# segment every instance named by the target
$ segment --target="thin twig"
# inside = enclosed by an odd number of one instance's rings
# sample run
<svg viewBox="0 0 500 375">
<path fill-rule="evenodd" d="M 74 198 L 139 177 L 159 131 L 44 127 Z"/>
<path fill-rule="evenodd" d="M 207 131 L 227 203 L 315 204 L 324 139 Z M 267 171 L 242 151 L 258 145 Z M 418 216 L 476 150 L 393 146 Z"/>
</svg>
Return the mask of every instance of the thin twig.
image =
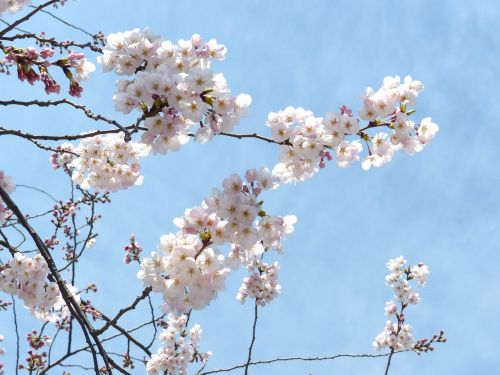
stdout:
<svg viewBox="0 0 500 375">
<path fill-rule="evenodd" d="M 385 357 L 389 356 L 389 352 L 384 354 L 377 354 L 373 355 L 369 354 L 341 354 L 329 356 L 319 357 L 295 357 L 277 358 L 269 360 L 265 360 L 250 362 L 249 365 L 252 366 L 264 364 L 270 364 L 279 362 L 298 361 L 317 361 L 334 360 L 338 358 L 374 358 Z M 199 375 L 205 375 L 218 373 L 225 372 L 230 372 L 238 369 L 245 368 L 246 364 L 238 365 L 229 368 L 221 369 L 204 372 Z M 407 351 L 399 351 L 394 354 L 405 352 Z"/>
<path fill-rule="evenodd" d="M 24 33 L 22 34 L 17 34 L 13 36 L 6 36 L 0 37 L 0 40 L 9 41 L 13 41 L 21 39 L 34 39 L 42 44 L 48 44 L 54 47 L 58 47 L 60 48 L 67 49 L 70 47 L 76 47 L 82 49 L 87 48 L 95 52 L 103 54 L 102 48 L 96 46 L 90 42 L 84 43 L 80 43 L 73 41 L 63 41 L 61 42 L 54 39 L 56 38 L 49 38 L 43 37 L 33 33 Z"/>
<path fill-rule="evenodd" d="M 59 274 L 55 263 L 49 251 L 46 247 L 43 241 L 27 221 L 18 207 L 13 201 L 5 190 L 0 185 L 0 197 L 18 219 L 20 223 L 30 235 L 48 266 L 51 276 L 57 283 L 62 297 L 66 305 L 69 309 L 71 313 L 76 319 L 80 325 L 83 333 L 88 344 L 93 352 L 93 358 L 96 374 L 99 375 L 99 368 L 95 351 L 89 336 L 89 332 L 93 338 L 97 346 L 107 368 L 111 373 L 111 366 L 105 351 L 97 336 L 93 333 L 94 329 L 81 309 L 79 303 L 76 301 Z"/>
<path fill-rule="evenodd" d="M 255 301 L 254 314 L 254 319 L 252 331 L 252 338 L 248 351 L 248 356 L 247 361 L 245 365 L 244 375 L 248 375 L 248 368 L 250 364 L 253 346 L 256 338 L 256 328 L 258 317 L 258 307 L 257 300 Z"/>
<path fill-rule="evenodd" d="M 135 299 L 131 305 L 127 307 L 120 310 L 114 318 L 109 320 L 102 328 L 94 330 L 96 334 L 99 335 L 103 333 L 111 326 L 115 326 L 118 321 L 123 315 L 129 311 L 133 310 L 139 303 L 141 301 L 148 297 L 151 291 L 152 291 L 152 287 L 148 286 L 150 287 L 145 288 L 141 294 Z"/>
<path fill-rule="evenodd" d="M 389 371 L 390 366 L 392 357 L 394 353 L 394 348 L 392 348 L 390 354 L 389 353 L 387 364 L 384 375 L 387 375 Z"/>
<path fill-rule="evenodd" d="M 271 138 L 265 137 L 260 135 L 256 133 L 246 134 L 238 134 L 221 132 L 221 133 L 217 134 L 219 135 L 236 138 L 240 139 L 247 138 L 253 138 L 258 139 L 264 141 L 268 143 L 272 143 L 280 145 L 285 145 L 292 146 L 289 140 L 288 139 L 280 142 L 276 141 Z"/>
<path fill-rule="evenodd" d="M 93 38 L 94 38 L 94 35 L 82 28 L 72 24 L 59 17 L 55 15 L 49 11 L 45 10 L 42 10 L 43 13 L 47 14 L 55 19 L 68 26 L 72 28 L 82 32 L 87 35 Z"/>
<path fill-rule="evenodd" d="M 38 101 L 40 100 L 24 101 L 14 100 L 0 101 L 0 105 L 5 106 L 11 105 L 26 106 L 33 106 L 46 107 L 55 106 L 59 105 L 64 104 L 71 106 L 76 109 L 83 111 L 86 116 L 91 119 L 97 121 L 103 121 L 116 127 L 125 134 L 125 141 L 129 141 L 131 138 L 130 132 L 122 125 L 115 120 L 106 117 L 99 114 L 94 114 L 90 109 L 83 105 L 74 102 L 65 98 L 58 100 Z M 32 139 L 38 139 L 33 137 L 32 137 Z M 47 139 L 41 138 L 45 140 L 51 140 Z"/>
<path fill-rule="evenodd" d="M 17 313 L 16 308 L 16 304 L 14 296 L 11 296 L 12 301 L 12 305 L 14 320 L 16 339 L 16 375 L 18 374 L 19 363 L 20 357 L 20 340 L 18 324 Z"/>
<path fill-rule="evenodd" d="M 21 184 L 16 184 L 16 188 L 20 187 L 37 191 L 41 193 L 42 193 L 50 198 L 55 202 L 57 203 L 59 201 L 50 194 L 44 190 L 43 189 L 32 186 Z M 29 216 L 32 217 L 34 216 Z"/>
<path fill-rule="evenodd" d="M 41 11 L 45 8 L 60 1 L 61 0 L 50 0 L 34 8 L 34 10 L 11 24 L 6 28 L 0 31 L 0 37 L 5 35 L 6 34 L 10 31 L 14 29 L 19 25 L 24 22 L 30 19 L 32 16 Z"/>
</svg>

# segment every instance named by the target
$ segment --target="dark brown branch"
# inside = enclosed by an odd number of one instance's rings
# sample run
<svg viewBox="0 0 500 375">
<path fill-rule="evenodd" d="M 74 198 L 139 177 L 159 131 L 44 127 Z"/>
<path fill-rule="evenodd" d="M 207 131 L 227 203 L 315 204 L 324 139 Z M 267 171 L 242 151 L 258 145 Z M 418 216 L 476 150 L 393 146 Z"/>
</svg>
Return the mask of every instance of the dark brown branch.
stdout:
<svg viewBox="0 0 500 375">
<path fill-rule="evenodd" d="M 272 143 L 280 145 L 285 145 L 292 146 L 288 139 L 280 142 L 273 140 L 273 139 L 262 136 L 256 133 L 248 134 L 238 134 L 221 132 L 221 133 L 217 134 L 219 135 L 236 138 L 240 139 L 247 138 L 253 138 L 258 139 L 264 141 L 268 143 Z"/>
<path fill-rule="evenodd" d="M 258 306 L 257 301 L 255 301 L 254 314 L 254 319 L 252 331 L 252 338 L 248 351 L 248 356 L 246 364 L 245 363 L 244 375 L 248 375 L 248 368 L 251 362 L 251 358 L 253 346 L 256 338 L 256 328 L 258 317 Z"/>
<path fill-rule="evenodd" d="M 80 43 L 73 41 L 63 41 L 61 42 L 54 39 L 56 38 L 45 38 L 33 33 L 25 33 L 7 37 L 9 36 L 0 37 L 0 40 L 9 41 L 13 41 L 21 39 L 34 39 L 42 44 L 48 44 L 54 47 L 58 47 L 60 48 L 67 49 L 70 47 L 76 47 L 82 49 L 87 48 L 95 52 L 102 54 L 102 49 L 96 46 L 90 42 L 84 43 Z"/>
<path fill-rule="evenodd" d="M 390 366 L 392 357 L 394 353 L 394 348 L 391 348 L 391 350 L 389 354 L 387 364 L 384 375 L 387 375 L 389 371 Z"/>
<path fill-rule="evenodd" d="M 0 236 L 5 240 L 0 240 L 0 245 L 8 249 L 11 255 L 14 257 L 14 254 L 19 251 L 18 249 L 11 245 L 8 239 L 5 235 L 1 229 L 0 232 Z"/>
<path fill-rule="evenodd" d="M 100 130 L 84 133 L 73 135 L 64 135 L 60 136 L 48 135 L 37 135 L 29 133 L 25 133 L 19 130 L 7 129 L 0 126 L 0 136 L 5 135 L 11 135 L 19 137 L 28 140 L 33 139 L 37 140 L 58 141 L 71 141 L 89 138 L 99 135 L 119 133 L 121 131 L 120 129 Z M 134 128 L 134 126 L 129 126 L 125 129 L 130 130 Z M 141 128 L 140 128 L 140 130 L 146 130 Z"/>
<path fill-rule="evenodd" d="M 90 346 L 85 346 L 81 348 L 67 353 L 53 363 L 49 365 L 38 374 L 43 375 L 47 373 L 51 369 L 62 364 L 65 360 L 83 351 L 88 351 Z M 147 322 L 143 323 L 136 327 L 126 331 L 128 333 L 136 331 L 150 324 L 154 324 L 157 319 L 153 319 Z M 102 340 L 103 343 L 114 339 L 123 336 L 123 333 L 118 333 L 103 339 Z M 166 314 L 162 314 L 158 319 L 162 319 Z"/>
<path fill-rule="evenodd" d="M 120 326 L 110 318 L 100 311 L 94 308 L 93 308 L 99 315 L 99 317 L 105 320 L 111 326 L 118 331 L 139 348 L 145 352 L 148 356 L 151 356 L 151 353 L 149 349 L 144 345 L 132 336 L 125 329 Z"/>
<path fill-rule="evenodd" d="M 111 326 L 115 326 L 120 318 L 126 313 L 129 311 L 133 310 L 139 303 L 141 301 L 148 297 L 152 290 L 152 287 L 148 287 L 143 290 L 143 291 L 134 301 L 131 305 L 127 307 L 120 310 L 114 318 L 109 320 L 102 328 L 95 330 L 95 334 L 99 335 L 103 333 Z"/>
<path fill-rule="evenodd" d="M 26 106 L 33 106 L 46 107 L 55 106 L 59 105 L 64 104 L 71 106 L 76 109 L 83 111 L 86 116 L 91 119 L 97 121 L 103 121 L 116 127 L 125 134 L 125 141 L 129 141 L 131 138 L 130 132 L 122 125 L 115 120 L 106 117 L 99 114 L 95 114 L 89 109 L 85 106 L 71 101 L 67 99 L 61 99 L 59 100 L 55 100 L 41 101 L 37 100 L 27 101 L 12 100 L 4 101 L 0 101 L 0 105 L 5 106 L 11 105 Z M 48 139 L 42 138 L 44 140 L 52 140 Z M 30 139 L 38 139 L 33 137 Z"/>
<path fill-rule="evenodd" d="M 95 334 L 92 326 L 77 302 L 74 298 L 59 274 L 55 263 L 49 251 L 46 247 L 43 241 L 31 226 L 15 203 L 12 200 L 7 192 L 0 185 L 0 196 L 7 206 L 14 214 L 18 219 L 20 223 L 30 235 L 37 247 L 40 253 L 46 262 L 49 269 L 51 277 L 56 281 L 62 297 L 71 314 L 79 323 L 86 340 L 92 351 L 96 374 L 99 375 L 99 368 L 97 363 L 97 359 L 95 351 L 89 336 L 89 332 L 93 338 L 105 363 L 107 368 L 111 372 L 110 364 L 107 355 L 98 338 Z"/>
<path fill-rule="evenodd" d="M 15 30 L 16 30 L 23 33 L 28 33 L 30 32 L 16 27 Z M 2 19 L 0 19 L 0 22 L 6 25 L 6 26 L 10 26 L 11 24 Z M 0 40 L 2 39 L 1 37 Z"/>
<path fill-rule="evenodd" d="M 25 22 L 31 18 L 32 16 L 41 11 L 45 8 L 60 1 L 61 0 L 50 0 L 35 8 L 35 9 L 23 17 L 19 19 L 6 28 L 0 31 L 0 37 L 4 36 L 6 34 L 17 27 L 20 24 Z"/>
<path fill-rule="evenodd" d="M 250 362 L 249 365 L 253 366 L 257 365 L 266 364 L 270 364 L 279 362 L 300 361 L 317 361 L 334 360 L 338 358 L 374 358 L 385 357 L 389 356 L 389 352 L 384 354 L 340 354 L 331 356 L 317 357 L 295 357 L 277 358 L 269 360 L 265 360 Z M 230 372 L 238 369 L 245 368 L 246 364 L 242 364 L 230 368 L 214 370 L 209 371 L 200 373 L 199 375 L 205 375 L 218 373 L 225 372 Z M 394 354 L 402 353 L 407 351 L 399 351 Z"/>
</svg>

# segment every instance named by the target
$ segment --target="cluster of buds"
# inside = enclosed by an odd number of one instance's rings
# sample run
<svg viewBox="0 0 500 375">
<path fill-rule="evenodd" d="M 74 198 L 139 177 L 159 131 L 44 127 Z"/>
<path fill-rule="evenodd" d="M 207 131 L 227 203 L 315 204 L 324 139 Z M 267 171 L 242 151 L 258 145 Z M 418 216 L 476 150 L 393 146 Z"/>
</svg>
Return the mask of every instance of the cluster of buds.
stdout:
<svg viewBox="0 0 500 375">
<path fill-rule="evenodd" d="M 39 334 L 35 329 L 27 334 L 27 339 L 29 346 L 35 350 L 39 350 L 41 348 L 45 345 L 50 343 L 52 338 L 48 337 L 50 336 Z"/>
<path fill-rule="evenodd" d="M 440 331 L 439 334 L 434 335 L 431 339 L 424 339 L 418 340 L 412 350 L 419 355 L 422 353 L 426 353 L 429 351 L 433 351 L 434 349 L 433 345 L 431 344 L 438 343 L 443 343 L 447 342 L 447 340 L 444 336 L 444 331 Z"/>
<path fill-rule="evenodd" d="M 38 353 L 37 351 L 47 345 L 51 345 L 52 341 L 50 337 L 46 335 L 43 335 L 34 329 L 25 336 L 29 345 L 33 350 L 28 350 L 27 353 L 28 355 L 25 360 L 27 362 L 24 364 L 20 364 L 17 368 L 27 370 L 30 374 L 35 373 L 40 370 L 44 369 L 46 364 L 47 352 L 43 351 L 44 352 Z"/>
<path fill-rule="evenodd" d="M 91 316 L 94 322 L 95 321 L 99 319 L 102 319 L 102 314 L 94 308 L 90 300 L 81 300 L 80 306 L 84 313 L 85 313 Z"/>
<path fill-rule="evenodd" d="M 55 52 L 52 48 L 43 48 L 39 50 L 33 47 L 21 48 L 10 46 L 0 46 L 5 56 L 4 60 L 0 60 L 1 71 L 9 75 L 9 67 L 12 66 L 16 67 L 18 79 L 22 81 L 26 81 L 32 85 L 38 81 L 42 81 L 45 87 L 45 92 L 48 94 L 54 93 L 59 94 L 61 87 L 49 72 L 49 67 L 56 67 L 60 68 L 69 82 L 69 95 L 77 97 L 80 97 L 83 89 L 79 82 L 88 79 L 88 74 L 95 70 L 95 65 L 90 62 L 86 59 L 84 54 L 72 51 L 66 56 L 54 61 L 49 61 L 50 58 L 54 56 Z"/>
<path fill-rule="evenodd" d="M 30 374 L 35 373 L 40 370 L 44 369 L 46 364 L 47 352 L 38 353 L 30 350 L 26 353 L 29 355 L 25 358 L 26 364 L 20 364 L 17 368 L 27 370 Z"/>
<path fill-rule="evenodd" d="M 135 367 L 134 362 L 130 356 L 129 352 L 125 352 L 123 356 L 123 367 L 125 368 L 129 368 L 134 369 Z"/>
<path fill-rule="evenodd" d="M 12 305 L 12 302 L 8 301 L 4 301 L 0 299 L 0 310 L 5 310 L 9 307 L 8 306 Z"/>
<path fill-rule="evenodd" d="M 124 258 L 124 263 L 128 264 L 133 261 L 136 261 L 140 263 L 140 255 L 143 249 L 136 241 L 134 235 L 132 234 L 129 239 L 131 243 L 124 246 L 124 250 L 126 254 Z"/>
<path fill-rule="evenodd" d="M 54 227 L 54 231 L 52 235 L 44 241 L 45 245 L 48 249 L 53 249 L 60 244 L 60 234 L 67 240 L 61 249 L 65 252 L 65 260 L 71 260 L 75 259 L 77 249 L 74 248 L 74 239 L 81 235 L 81 231 L 84 226 L 92 227 L 96 221 L 100 219 L 101 215 L 95 214 L 89 217 L 85 217 L 85 225 L 74 228 L 75 217 L 82 207 L 98 203 L 107 203 L 110 201 L 108 195 L 99 193 L 91 194 L 84 193 L 82 197 L 65 201 L 60 200 L 53 206 L 51 222 Z M 76 244 L 85 248 L 89 248 L 95 245 L 97 234 L 89 233 L 84 241 L 80 241 Z"/>
<path fill-rule="evenodd" d="M 98 289 L 97 288 L 96 284 L 92 283 L 89 283 L 86 288 L 82 289 L 80 294 L 83 293 L 87 293 L 92 292 L 96 293 Z"/>
<path fill-rule="evenodd" d="M 53 209 L 51 223 L 55 225 L 57 229 L 58 228 L 62 228 L 65 230 L 65 224 L 70 217 L 76 215 L 77 205 L 80 202 L 74 202 L 69 200 L 65 202 L 60 201 L 52 207 Z"/>
</svg>

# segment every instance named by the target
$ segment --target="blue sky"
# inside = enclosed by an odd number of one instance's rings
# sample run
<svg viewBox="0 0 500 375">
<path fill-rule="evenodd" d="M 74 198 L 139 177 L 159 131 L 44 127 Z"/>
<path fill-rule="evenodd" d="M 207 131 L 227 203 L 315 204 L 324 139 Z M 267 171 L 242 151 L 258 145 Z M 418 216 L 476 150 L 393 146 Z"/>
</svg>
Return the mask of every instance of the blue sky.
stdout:
<svg viewBox="0 0 500 375">
<path fill-rule="evenodd" d="M 395 357 L 392 373 L 491 374 L 500 371 L 499 343 L 500 281 L 499 147 L 496 138 L 500 105 L 498 96 L 500 45 L 500 8 L 495 0 L 463 1 L 255 1 L 251 2 L 217 1 L 106 1 L 69 1 L 57 14 L 89 30 L 107 33 L 148 26 L 169 40 L 190 37 L 195 31 L 207 39 L 214 37 L 228 48 L 227 60 L 217 65 L 234 92 L 248 92 L 253 98 L 251 113 L 235 130 L 269 134 L 264 124 L 268 113 L 292 105 L 310 109 L 320 116 L 345 104 L 357 110 L 365 86 L 378 87 L 385 75 L 410 75 L 426 84 L 416 106 L 418 118 L 430 116 L 441 126 L 436 140 L 420 154 L 412 157 L 399 154 L 384 168 L 365 172 L 357 165 L 343 171 L 332 164 L 306 183 L 285 186 L 264 196 L 269 213 L 298 215 L 297 231 L 286 240 L 284 254 L 280 258 L 282 295 L 260 312 L 254 358 L 265 359 L 281 356 L 374 352 L 370 343 L 385 323 L 384 302 L 393 296 L 384 281 L 386 260 L 402 254 L 412 263 L 425 262 L 432 272 L 427 286 L 421 291 L 422 303 L 407 313 L 416 337 L 427 337 L 444 328 L 449 341 L 421 358 L 411 353 Z M 80 284 L 95 281 L 102 291 L 96 295 L 96 305 L 113 314 L 119 301 L 130 302 L 142 287 L 135 278 L 137 267 L 122 265 L 122 246 L 133 232 L 147 252 L 154 249 L 162 234 L 176 231 L 171 220 L 198 203 L 231 172 L 242 173 L 250 167 L 273 166 L 279 157 L 277 147 L 253 140 L 243 141 L 221 138 L 202 146 L 191 143 L 178 153 L 147 158 L 143 163 L 144 185 L 114 194 L 112 206 L 104 207 L 98 242 L 81 266 Z M 215 353 L 207 368 L 228 367 L 245 361 L 251 332 L 252 304 L 240 305 L 235 298 L 243 273 L 230 277 L 226 291 L 204 311 L 193 314 L 192 321 L 203 325 L 202 348 Z M 15 138 L 0 137 L 0 166 L 19 183 L 39 186 L 60 197 L 68 192 L 61 172 L 51 172 L 48 155 Z M 68 109 L 0 108 L 0 123 L 5 126 L 55 134 L 94 129 L 97 124 Z M 256 367 L 251 374 L 383 374 L 385 359 L 341 359 L 328 362 L 295 363 Z M 112 99 L 115 76 L 98 72 L 86 84 L 82 101 L 96 112 L 131 122 L 133 118 L 114 114 Z M 56 23 L 47 15 L 38 15 L 28 28 L 66 39 L 84 40 L 85 36 Z M 1 86 L 1 99 L 44 97 L 40 85 L 32 88 L 4 75 Z M 34 193 L 20 189 L 13 196 L 27 213 L 45 207 L 50 203 Z M 0 314 L 1 332 L 9 341 L 13 335 L 6 313 Z M 131 326 L 141 318 L 140 311 L 126 320 Z M 7 342 L 6 347 L 13 354 L 12 340 Z M 39 231 L 44 231 L 44 222 L 37 222 Z"/>
</svg>

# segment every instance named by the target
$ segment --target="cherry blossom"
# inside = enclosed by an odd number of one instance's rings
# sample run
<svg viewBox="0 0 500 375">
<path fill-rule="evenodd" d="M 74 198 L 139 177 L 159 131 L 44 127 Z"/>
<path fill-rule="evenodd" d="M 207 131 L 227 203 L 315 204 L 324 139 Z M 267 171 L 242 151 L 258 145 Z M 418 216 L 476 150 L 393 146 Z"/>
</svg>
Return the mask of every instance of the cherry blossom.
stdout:
<svg viewBox="0 0 500 375">
<path fill-rule="evenodd" d="M 189 331 L 186 326 L 188 317 L 185 315 L 175 316 L 171 314 L 168 317 L 168 326 L 160 333 L 159 338 L 163 345 L 157 352 L 153 354 L 146 364 L 146 372 L 148 375 L 165 374 L 172 374 L 187 375 L 189 362 L 200 361 L 206 363 L 211 355 L 211 352 L 203 353 L 198 352 L 202 329 L 197 323 Z"/>
<path fill-rule="evenodd" d="M 120 80 L 116 82 L 115 109 L 120 112 L 129 113 L 134 109 L 148 114 L 145 124 L 146 130 L 142 135 L 141 141 L 151 146 L 154 153 L 164 154 L 170 151 L 176 151 L 189 141 L 188 133 L 192 130 L 198 143 L 205 143 L 215 135 L 224 132 L 230 132 L 243 116 L 247 114 L 251 99 L 249 95 L 243 94 L 233 96 L 222 73 L 213 73 L 212 68 L 212 60 L 224 60 L 226 48 L 214 39 L 204 43 L 199 35 L 195 34 L 190 40 L 180 40 L 175 44 L 154 34 L 147 28 L 143 30 L 136 29 L 122 33 L 109 34 L 103 57 L 98 60 L 102 63 L 103 72 L 112 71 L 119 75 L 134 76 L 132 80 Z"/>
<path fill-rule="evenodd" d="M 385 348 L 389 348 L 394 351 L 412 349 L 415 343 L 411 325 L 405 323 L 404 311 L 410 304 L 417 304 L 421 301 L 418 293 L 414 292 L 409 281 L 416 279 L 420 287 L 424 287 L 429 271 L 427 266 L 422 263 L 412 267 L 406 267 L 406 259 L 401 256 L 390 260 L 386 265 L 390 272 L 386 277 L 387 285 L 393 289 L 395 294 L 393 300 L 386 302 L 385 310 L 385 314 L 390 317 L 394 317 L 396 322 L 389 320 L 387 321 L 383 331 L 374 339 L 373 346 L 378 350 Z"/>
<path fill-rule="evenodd" d="M 31 0 L 0 0 L 0 17 L 4 11 L 8 11 L 11 15 L 21 10 L 25 6 L 31 4 Z"/>
<path fill-rule="evenodd" d="M 257 305 L 264 306 L 275 298 L 280 293 L 281 287 L 278 283 L 278 274 L 279 266 L 276 261 L 272 266 L 264 263 L 258 265 L 259 272 L 252 272 L 250 276 L 244 279 L 237 296 L 237 297 L 243 304 L 247 297 L 255 298 Z"/>
<path fill-rule="evenodd" d="M 84 189 L 92 188 L 102 191 L 115 191 L 119 189 L 126 189 L 133 185 L 141 185 L 143 178 L 140 172 L 140 165 L 138 160 L 149 153 L 149 147 L 143 144 L 136 142 L 126 142 L 124 139 L 124 134 L 110 134 L 103 136 L 98 135 L 90 138 L 82 139 L 78 147 L 73 148 L 73 152 L 79 155 L 67 165 L 72 171 L 72 179 Z M 67 163 L 68 158 L 64 152 L 61 161 L 57 158 L 52 161 L 53 166 L 61 165 L 61 163 Z M 68 145 L 64 147 L 71 149 Z"/>
<path fill-rule="evenodd" d="M 263 197 L 264 191 L 278 188 L 282 183 L 297 182 L 311 178 L 331 160 L 343 169 L 359 161 L 364 170 L 380 167 L 390 162 L 397 150 L 411 155 L 421 151 L 437 134 L 439 127 L 428 116 L 419 122 L 412 117 L 417 98 L 424 88 L 423 84 L 409 76 L 385 77 L 379 89 L 366 88 L 357 116 L 345 105 L 319 118 L 308 109 L 289 107 L 268 114 L 267 122 L 272 134 L 270 139 L 254 134 L 230 134 L 241 119 L 247 115 L 253 98 L 246 94 L 234 95 L 223 74 L 213 71 L 214 61 L 225 59 L 226 47 L 213 39 L 205 41 L 196 33 L 190 39 L 171 42 L 145 28 L 110 34 L 99 61 L 104 72 L 113 72 L 119 76 L 113 98 L 115 110 L 123 114 L 136 113 L 135 125 L 123 127 L 113 120 L 95 115 L 84 106 L 73 104 L 89 117 L 115 125 L 117 129 L 67 136 L 38 137 L 18 131 L 41 148 L 54 151 L 50 158 L 53 169 L 63 169 L 72 179 L 72 198 L 66 203 L 59 201 L 54 207 L 51 221 L 57 229 L 38 249 L 41 253 L 31 257 L 10 247 L 11 260 L 0 265 L 0 290 L 20 299 L 37 319 L 55 324 L 58 330 L 87 314 L 106 322 L 102 328 L 95 328 L 82 319 L 99 350 L 99 336 L 111 326 L 125 335 L 133 330 L 121 331 L 118 320 L 153 292 L 161 295 L 163 312 L 168 315 L 168 322 L 156 318 L 150 298 L 152 323 L 164 328 L 159 336 L 161 347 L 145 362 L 147 374 L 187 374 L 190 362 L 206 362 L 212 353 L 199 352 L 201 329 L 199 325 L 188 328 L 190 314 L 209 305 L 225 287 L 230 273 L 243 268 L 249 274 L 243 280 L 236 297 L 242 303 L 254 298 L 255 308 L 254 339 L 258 307 L 266 306 L 280 294 L 279 263 L 267 258 L 283 252 L 283 239 L 293 232 L 297 219 L 294 215 L 279 216 L 268 212 Z M 82 300 L 80 294 L 98 290 L 93 283 L 81 291 L 71 284 L 64 285 L 75 301 L 73 317 L 65 303 L 53 276 L 73 265 L 73 282 L 75 264 L 85 249 L 94 245 L 97 234 L 90 232 L 97 217 L 93 210 L 98 197 L 81 190 L 115 191 L 143 183 L 139 160 L 151 154 L 165 154 L 178 150 L 192 138 L 201 145 L 219 134 L 240 138 L 254 137 L 279 145 L 279 162 L 272 168 L 250 169 L 243 175 L 231 174 L 197 206 L 185 210 L 183 215 L 173 220 L 177 232 L 161 235 L 157 249 L 141 260 L 142 249 L 132 234 L 125 248 L 124 263 L 139 262 L 137 276 L 146 289 L 128 308 L 121 309 L 114 318 L 108 318 L 89 301 Z M 1 72 L 8 72 L 10 67 L 16 67 L 19 80 L 32 84 L 41 80 L 47 94 L 59 93 L 61 88 L 48 69 L 59 68 L 69 82 L 69 94 L 79 98 L 83 90 L 81 84 L 96 68 L 83 52 L 69 51 L 68 45 L 102 51 L 94 45 L 71 42 L 52 44 L 42 35 L 35 37 L 40 47 L 19 48 L 0 45 L 5 57 L 0 63 Z M 428 342 L 414 339 L 411 326 L 405 320 L 405 309 L 420 302 L 420 295 L 412 290 L 412 279 L 424 288 L 430 271 L 422 262 L 410 268 L 402 256 L 388 261 L 387 285 L 394 290 L 394 297 L 385 303 L 384 313 L 389 317 L 383 330 L 372 343 L 376 349 L 404 350 L 427 351 L 431 342 L 444 342 L 443 333 Z M 35 373 L 46 365 L 45 354 L 35 352 L 52 341 L 42 330 L 28 333 L 27 339 L 31 349 L 22 368 Z M 85 223 L 91 228 L 87 237 L 79 241 L 81 227 L 74 220 L 82 200 L 73 200 L 75 190 L 92 199 L 92 215 Z M 67 264 L 51 274 L 46 261 L 59 243 L 57 233 L 59 229 L 73 245 L 64 244 Z M 26 0 L 0 0 L 0 15 L 5 11 L 16 12 L 32 1 Z M 50 141 L 57 139 L 80 140 L 78 144 L 64 143 L 53 149 L 37 143 L 39 139 Z M 16 190 L 12 180 L 0 170 L 0 186 L 9 194 Z M 33 218 L 20 214 L 10 205 L 19 220 L 39 245 L 26 221 Z M 0 225 L 11 215 L 0 199 Z M 129 347 L 123 358 L 124 367 L 134 368 Z M 69 53 L 54 60 L 56 45 Z M 251 360 L 252 339 L 245 374 Z M 75 250 L 80 243 L 84 244 L 80 253 Z M 129 336 L 128 344 L 139 345 Z M 149 355 L 152 342 L 145 351 Z M 107 355 L 100 353 L 105 363 Z M 0 375 L 4 373 L 0 362 Z"/>
<path fill-rule="evenodd" d="M 283 183 L 302 181 L 311 177 L 321 168 L 326 167 L 326 162 L 335 159 L 338 166 L 343 168 L 360 159 L 364 143 L 367 147 L 367 154 L 362 161 L 362 169 L 367 170 L 373 167 L 380 167 L 391 161 L 395 152 L 399 150 L 411 155 L 422 150 L 435 136 L 439 128 L 429 117 L 425 118 L 418 124 L 408 118 L 416 111 L 408 107 L 415 104 L 417 96 L 423 89 L 423 84 L 407 76 L 402 83 L 399 76 L 385 78 L 382 87 L 376 91 L 369 87 L 363 97 L 363 105 L 359 112 L 359 118 L 353 116 L 352 111 L 345 106 L 340 106 L 340 111 L 327 113 L 324 117 L 316 117 L 311 111 L 300 108 L 288 107 L 281 111 L 269 113 L 267 124 L 271 129 L 273 140 L 281 145 L 280 162 L 274 167 L 273 172 Z M 386 127 L 390 132 L 379 132 L 370 136 L 369 130 L 380 127 Z M 361 126 L 362 121 L 368 122 Z"/>
<path fill-rule="evenodd" d="M 193 309 L 201 309 L 208 305 L 225 286 L 225 279 L 232 270 L 245 266 L 252 275 L 259 271 L 262 275 L 258 285 L 260 292 L 248 293 L 243 288 L 240 292 L 240 300 L 244 301 L 243 295 L 258 298 L 261 305 L 269 302 L 279 292 L 280 287 L 277 283 L 277 263 L 271 266 L 262 263 L 263 254 L 272 249 L 281 252 L 281 242 L 283 237 L 293 232 L 293 225 L 296 221 L 295 216 L 271 216 L 264 211 L 260 195 L 263 190 L 271 189 L 277 187 L 277 180 L 266 167 L 258 171 L 254 169 L 247 171 L 245 175 L 246 183 L 239 175 L 234 174 L 224 180 L 222 184 L 223 190 L 214 189 L 213 194 L 205 199 L 200 207 L 186 210 L 184 216 L 174 220 L 174 224 L 180 228 L 179 232 L 162 236 L 157 251 L 142 260 L 138 276 L 146 286 L 151 286 L 154 292 L 162 293 L 166 303 L 165 310 L 181 313 Z M 227 256 L 219 249 L 226 244 L 232 248 Z M 248 288 L 252 287 L 249 282 L 243 282 Z M 251 276 L 249 280 L 253 280 L 256 276 Z"/>
<path fill-rule="evenodd" d="M 58 285 L 54 282 L 48 282 L 47 279 L 49 272 L 48 266 L 42 256 L 38 254 L 31 258 L 17 252 L 9 262 L 5 265 L 0 266 L 0 289 L 4 292 L 20 298 L 36 318 L 46 321 L 55 322 L 65 317 L 69 316 L 69 311 L 66 306 L 59 291 Z M 67 284 L 67 288 L 73 295 L 76 300 L 79 301 L 76 288 Z"/>
</svg>

